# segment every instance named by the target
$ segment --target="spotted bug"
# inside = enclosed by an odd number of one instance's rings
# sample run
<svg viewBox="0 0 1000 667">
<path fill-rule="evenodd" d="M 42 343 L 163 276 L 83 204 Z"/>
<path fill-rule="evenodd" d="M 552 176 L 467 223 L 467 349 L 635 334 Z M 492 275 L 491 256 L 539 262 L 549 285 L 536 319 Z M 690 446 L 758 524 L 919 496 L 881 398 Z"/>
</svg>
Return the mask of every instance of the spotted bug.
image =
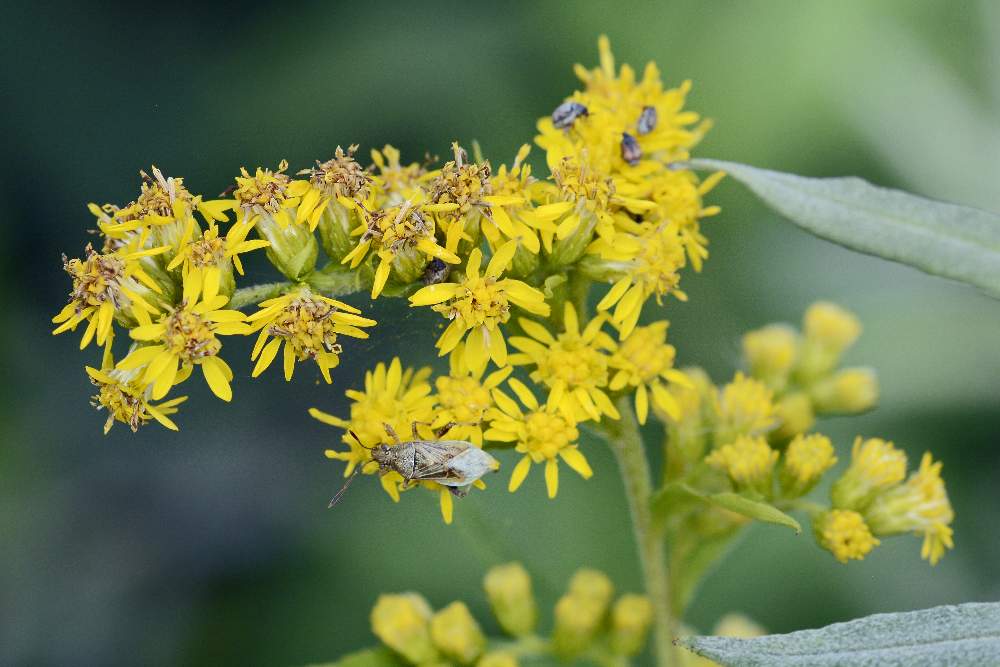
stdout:
<svg viewBox="0 0 1000 667">
<path fill-rule="evenodd" d="M 438 284 L 444 282 L 448 277 L 450 273 L 450 266 L 438 258 L 433 258 L 427 265 L 424 270 L 422 277 L 422 281 L 424 285 Z"/>
<path fill-rule="evenodd" d="M 560 105 L 553 111 L 551 116 L 554 126 L 558 129 L 566 129 L 573 125 L 577 118 L 590 115 L 587 107 L 577 102 L 569 101 Z"/>
<path fill-rule="evenodd" d="M 642 152 L 637 140 L 633 135 L 623 132 L 621 142 L 621 154 L 623 159 L 629 164 L 634 166 L 641 160 Z"/>
<path fill-rule="evenodd" d="M 654 106 L 644 106 L 637 122 L 637 134 L 641 136 L 652 132 L 656 127 L 658 119 L 657 111 Z"/>
</svg>

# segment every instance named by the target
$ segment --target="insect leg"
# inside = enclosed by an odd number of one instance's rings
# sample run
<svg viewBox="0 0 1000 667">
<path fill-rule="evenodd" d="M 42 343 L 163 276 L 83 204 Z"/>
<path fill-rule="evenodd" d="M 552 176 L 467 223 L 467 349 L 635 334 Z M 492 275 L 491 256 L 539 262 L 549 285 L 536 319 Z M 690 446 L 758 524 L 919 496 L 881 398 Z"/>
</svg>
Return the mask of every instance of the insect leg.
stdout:
<svg viewBox="0 0 1000 667">
<path fill-rule="evenodd" d="M 349 487 L 351 483 L 361 470 L 361 466 L 358 466 L 348 478 L 346 482 L 330 501 L 328 505 L 328 509 L 334 507 L 340 500 Z"/>
<path fill-rule="evenodd" d="M 471 485 L 466 485 L 462 486 L 447 486 L 448 491 L 452 493 L 455 497 L 460 498 L 465 497 L 468 493 Z"/>
<path fill-rule="evenodd" d="M 384 428 L 386 432 L 393 441 L 397 444 L 401 442 L 397 434 L 394 429 L 391 425 L 387 423 L 383 423 Z"/>
</svg>

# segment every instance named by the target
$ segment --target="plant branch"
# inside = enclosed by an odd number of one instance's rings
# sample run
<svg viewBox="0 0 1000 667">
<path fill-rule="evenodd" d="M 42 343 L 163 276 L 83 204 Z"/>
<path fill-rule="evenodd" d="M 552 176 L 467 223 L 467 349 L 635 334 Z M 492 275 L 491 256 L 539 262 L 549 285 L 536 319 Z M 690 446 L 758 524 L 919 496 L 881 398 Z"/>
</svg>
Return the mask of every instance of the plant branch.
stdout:
<svg viewBox="0 0 1000 667">
<path fill-rule="evenodd" d="M 255 285 L 238 289 L 234 292 L 227 306 L 233 309 L 240 309 L 279 295 L 283 291 L 294 284 L 288 281 L 278 282 Z"/>
<path fill-rule="evenodd" d="M 653 528 L 650 506 L 652 491 L 652 478 L 639 428 L 628 397 L 622 397 L 617 400 L 617 406 L 622 418 L 616 422 L 608 421 L 602 422 L 601 427 L 618 462 L 631 515 L 635 539 L 646 590 L 654 609 L 653 639 L 657 664 L 661 667 L 677 663 L 674 659 L 675 651 L 672 641 L 674 636 L 674 621 L 671 614 L 668 571 L 664 543 L 661 534 Z"/>
</svg>

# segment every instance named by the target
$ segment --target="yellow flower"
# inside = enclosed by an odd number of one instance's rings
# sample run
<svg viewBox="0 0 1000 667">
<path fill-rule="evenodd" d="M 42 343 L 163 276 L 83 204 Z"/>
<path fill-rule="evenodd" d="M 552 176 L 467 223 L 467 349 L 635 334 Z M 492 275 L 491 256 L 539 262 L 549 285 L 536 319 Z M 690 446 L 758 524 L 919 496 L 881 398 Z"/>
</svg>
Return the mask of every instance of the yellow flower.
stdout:
<svg viewBox="0 0 1000 667">
<path fill-rule="evenodd" d="M 575 421 L 561 413 L 551 399 L 543 406 L 524 384 L 515 379 L 509 379 L 508 384 L 529 412 L 524 413 L 515 401 L 499 389 L 493 389 L 493 396 L 497 406 L 487 412 L 491 422 L 490 427 L 484 435 L 487 440 L 516 443 L 515 450 L 525 455 L 514 468 L 508 487 L 510 492 L 516 491 L 527 477 L 532 463 L 545 463 L 545 479 L 549 498 L 554 498 L 558 490 L 558 458 L 562 460 L 585 479 L 589 479 L 593 473 L 585 457 L 579 450 L 576 442 L 579 436 Z"/>
<path fill-rule="evenodd" d="M 650 212 L 648 218 L 650 223 L 656 225 L 666 222 L 672 222 L 677 225 L 679 235 L 693 269 L 699 273 L 708 256 L 707 239 L 700 231 L 700 220 L 716 215 L 722 210 L 717 206 L 704 206 L 703 197 L 711 191 L 724 176 L 724 172 L 716 172 L 699 182 L 697 175 L 689 170 L 677 169 L 664 165 L 645 177 L 644 181 L 637 186 L 645 199 L 652 200 L 658 207 Z"/>
<path fill-rule="evenodd" d="M 551 241 L 557 231 L 553 221 L 560 217 L 573 206 L 570 202 L 562 202 L 534 207 L 529 206 L 533 191 L 537 186 L 535 179 L 531 177 L 531 166 L 523 163 L 531 148 L 530 144 L 523 144 L 519 150 L 511 167 L 502 164 L 490 181 L 492 195 L 488 198 L 491 214 L 482 225 L 482 231 L 493 248 L 501 245 L 503 238 L 519 240 L 528 253 L 538 254 L 540 249 L 539 233 L 543 234 L 546 250 L 551 253 L 552 249 Z"/>
<path fill-rule="evenodd" d="M 324 162 L 316 161 L 316 167 L 300 171 L 298 175 L 307 175 L 309 180 L 295 180 L 288 184 L 288 195 L 300 199 L 295 218 L 309 226 L 310 231 L 315 231 L 324 212 L 331 201 L 338 200 L 341 204 L 350 207 L 352 200 L 366 201 L 371 193 L 373 181 L 372 177 L 353 157 L 359 146 L 351 145 L 346 153 L 339 145 L 336 149 L 334 157 Z"/>
<path fill-rule="evenodd" d="M 457 142 L 453 142 L 452 147 L 454 159 L 448 162 L 440 169 L 428 174 L 427 190 L 430 202 L 437 204 L 455 204 L 455 208 L 444 212 L 440 217 L 445 221 L 446 233 L 451 242 L 447 244 L 450 249 L 457 245 L 457 239 L 464 231 L 464 221 L 468 220 L 471 227 L 478 230 L 480 217 L 491 216 L 492 185 L 490 180 L 491 170 L 488 163 L 466 163 L 467 153 Z"/>
<path fill-rule="evenodd" d="M 803 319 L 803 342 L 795 374 L 804 383 L 808 384 L 826 375 L 836 366 L 843 352 L 855 342 L 862 332 L 861 322 L 852 313 L 832 303 L 826 302 L 816 302 L 808 308 Z"/>
<path fill-rule="evenodd" d="M 300 202 L 288 192 L 291 177 L 284 173 L 288 168 L 288 160 L 281 160 L 277 171 L 258 167 L 252 176 L 245 167 L 241 167 L 241 176 L 235 177 L 236 187 L 232 194 L 243 213 L 243 219 L 252 224 L 258 216 L 265 216 L 274 220 L 284 227 L 292 221 L 287 211 Z"/>
<path fill-rule="evenodd" d="M 358 327 L 373 327 L 377 322 L 360 316 L 361 311 L 343 302 L 315 294 L 307 287 L 303 286 L 290 293 L 261 302 L 259 311 L 248 316 L 247 321 L 251 323 L 250 331 L 261 330 L 250 358 L 257 361 L 251 376 L 256 378 L 267 369 L 276 357 L 280 346 L 284 343 L 283 363 L 285 379 L 291 381 L 296 361 L 314 360 L 327 384 L 332 382 L 329 370 L 338 366 L 341 347 L 337 340 L 338 334 L 367 339 L 369 334 Z"/>
<path fill-rule="evenodd" d="M 344 430 L 340 440 L 350 448 L 346 451 L 325 450 L 326 458 L 341 460 L 347 463 L 344 474 L 347 478 L 359 464 L 366 475 L 378 473 L 378 464 L 371 458 L 371 450 L 365 449 L 387 441 L 384 424 L 388 424 L 402 436 L 411 432 L 413 423 L 429 423 L 433 420 L 435 399 L 431 394 L 431 387 L 428 381 L 431 371 L 428 367 L 417 370 L 410 368 L 404 370 L 399 358 L 395 356 L 389 365 L 379 362 L 373 370 L 366 371 L 363 390 L 348 390 L 344 393 L 351 401 L 349 419 L 343 419 L 313 408 L 309 408 L 309 415 L 324 423 Z M 398 472 L 389 472 L 380 477 L 382 488 L 398 503 L 403 478 Z M 356 433 L 365 447 L 354 440 L 349 431 Z"/>
<path fill-rule="evenodd" d="M 177 412 L 177 406 L 188 398 L 180 397 L 154 405 L 150 399 L 150 386 L 139 381 L 136 372 L 131 372 L 115 370 L 112 365 L 99 370 L 91 367 L 85 367 L 92 384 L 98 388 L 98 393 L 92 397 L 92 405 L 99 410 L 106 409 L 108 414 L 103 433 L 108 434 L 115 421 L 127 424 L 134 433 L 142 426 L 154 419 L 166 428 L 176 431 L 178 426 L 167 416 Z"/>
<path fill-rule="evenodd" d="M 437 342 L 440 355 L 447 354 L 460 343 L 468 331 L 465 352 L 469 368 L 482 369 L 490 358 L 500 367 L 507 365 L 507 349 L 500 325 L 509 321 L 511 304 L 534 314 L 547 316 L 549 312 L 543 293 L 521 281 L 502 277 L 517 248 L 517 241 L 509 241 L 497 250 L 481 276 L 479 272 L 483 253 L 477 248 L 471 252 L 466 265 L 464 278 L 458 283 L 441 283 L 425 286 L 410 297 L 411 306 L 433 305 L 433 309 L 452 321 Z"/>
<path fill-rule="evenodd" d="M 349 263 L 352 269 L 360 265 L 373 247 L 379 263 L 375 271 L 372 293 L 373 300 L 381 293 L 395 263 L 397 271 L 401 271 L 405 282 L 410 282 L 422 273 L 426 258 L 437 258 L 445 262 L 455 264 L 460 263 L 460 259 L 452 252 L 439 245 L 436 239 L 433 214 L 457 209 L 457 204 L 419 204 L 408 200 L 398 205 L 373 211 L 363 210 L 364 223 L 351 233 L 361 237 L 357 246 L 342 259 L 342 263 Z M 410 270 L 409 264 L 418 264 L 414 270 Z"/>
<path fill-rule="evenodd" d="M 81 340 L 80 349 L 84 349 L 94 337 L 99 345 L 103 345 L 111 334 L 114 320 L 118 318 L 129 324 L 149 324 L 152 316 L 160 311 L 146 300 L 151 292 L 160 293 L 162 288 L 142 269 L 140 260 L 167 251 L 165 247 L 99 254 L 89 245 L 85 248 L 86 258 L 68 260 L 63 256 L 65 271 L 72 277 L 73 286 L 69 302 L 51 321 L 59 325 L 52 333 L 57 334 L 74 329 L 85 320 L 88 324 Z"/>
<path fill-rule="evenodd" d="M 834 484 L 831 490 L 831 497 L 836 508 L 863 510 L 876 495 L 896 485 L 905 478 L 907 459 L 905 453 L 894 447 L 893 443 L 877 438 L 863 440 L 860 436 L 855 439 L 852 450 L 852 458 L 850 466 Z"/>
<path fill-rule="evenodd" d="M 718 445 L 726 444 L 739 435 L 760 435 L 772 428 L 775 424 L 774 406 L 772 402 L 772 391 L 762 383 L 737 372 L 733 380 L 719 390 L 715 403 L 715 410 L 717 418 L 715 437 Z"/>
<path fill-rule="evenodd" d="M 845 564 L 851 559 L 861 560 L 880 543 L 872 534 L 863 517 L 855 511 L 834 509 L 821 515 L 814 523 L 814 530 L 817 540 L 821 546 L 831 552 L 838 561 Z"/>
<path fill-rule="evenodd" d="M 518 561 L 495 566 L 488 571 L 484 578 L 483 585 L 491 608 L 500 625 L 506 633 L 516 637 L 523 637 L 534 632 L 537 622 L 538 613 L 530 576 L 526 569 Z"/>
<path fill-rule="evenodd" d="M 838 371 L 832 375 L 819 381 L 808 390 L 817 410 L 824 413 L 856 414 L 872 409 L 879 400 L 879 384 L 874 368 L 847 368 Z"/>
<path fill-rule="evenodd" d="M 913 532 L 924 537 L 921 556 L 933 565 L 938 562 L 946 550 L 953 547 L 952 530 L 950 526 L 954 518 L 954 513 L 947 495 L 944 483 L 940 476 L 942 463 L 933 461 L 930 453 L 925 453 L 918 471 L 912 474 L 906 482 L 877 495 L 864 514 L 873 532 L 878 535 L 889 535 L 908 532 Z"/>
<path fill-rule="evenodd" d="M 172 270 L 182 265 L 184 293 L 183 298 L 189 302 L 195 302 L 201 297 L 208 301 L 221 292 L 230 296 L 235 288 L 232 272 L 234 266 L 240 275 L 245 274 L 238 254 L 269 246 L 266 240 L 245 240 L 253 226 L 245 220 L 232 225 L 224 238 L 220 237 L 218 226 L 212 222 L 200 238 L 190 239 L 197 224 L 191 219 L 179 250 L 166 269 Z"/>
<path fill-rule="evenodd" d="M 769 447 L 765 438 L 759 437 L 739 436 L 735 441 L 714 450 L 705 460 L 707 464 L 727 474 L 738 488 L 752 489 L 766 496 L 770 496 L 772 489 L 772 472 L 779 456 L 778 452 Z"/>
<path fill-rule="evenodd" d="M 680 273 L 686 262 L 684 250 L 677 226 L 673 223 L 654 228 L 640 236 L 619 233 L 612 244 L 598 238 L 587 251 L 599 255 L 612 267 L 624 274 L 612 287 L 597 305 L 598 310 L 607 311 L 614 307 L 611 318 L 620 331 L 622 337 L 628 336 L 637 324 L 644 304 L 653 295 L 660 304 L 663 297 L 672 294 L 681 301 L 687 301 L 687 295 L 679 289 Z"/>
<path fill-rule="evenodd" d="M 131 330 L 130 335 L 134 340 L 149 343 L 136 349 L 118 363 L 118 370 L 145 369 L 141 380 L 152 385 L 151 397 L 155 400 L 163 397 L 171 387 L 192 370 L 194 365 L 199 365 L 212 392 L 223 401 L 230 401 L 232 397 L 231 383 L 233 372 L 226 362 L 218 356 L 222 346 L 218 336 L 250 333 L 244 314 L 238 311 L 221 309 L 230 300 L 222 294 L 212 298 L 183 303 L 165 313 L 158 322 L 139 326 Z"/>
<path fill-rule="evenodd" d="M 621 416 L 604 390 L 608 386 L 610 354 L 616 351 L 615 341 L 601 329 L 605 321 L 604 316 L 598 315 L 581 330 L 576 310 L 568 300 L 564 307 L 564 331 L 555 337 L 543 326 L 533 321 L 521 318 L 519 322 L 522 328 L 530 337 L 511 337 L 510 342 L 521 354 L 512 354 L 509 360 L 512 365 L 532 365 L 536 368 L 529 374 L 533 381 L 549 388 L 549 404 L 574 423 L 591 419 L 599 421 L 603 414 L 617 420 Z"/>
<path fill-rule="evenodd" d="M 510 365 L 493 372 L 483 379 L 484 368 L 475 369 L 469 365 L 463 344 L 459 344 L 449 356 L 450 374 L 445 376 L 439 376 L 435 379 L 436 397 L 438 404 L 432 428 L 440 428 L 449 423 L 455 424 L 449 432 L 447 438 L 459 440 L 466 440 L 482 448 L 483 442 L 482 423 L 488 410 L 494 406 L 491 391 L 498 386 L 509 376 L 513 369 Z"/>
<path fill-rule="evenodd" d="M 784 389 L 789 375 L 796 361 L 800 342 L 798 333 L 791 326 L 780 324 L 772 324 L 744 334 L 742 341 L 743 354 L 752 376 L 764 382 L 773 389 L 780 391 Z"/>
<path fill-rule="evenodd" d="M 824 473 L 835 465 L 837 461 L 832 443 L 828 437 L 820 434 L 800 435 L 794 438 L 785 451 L 780 477 L 785 494 L 792 497 L 797 497 L 805 494 L 817 483 Z"/>
<path fill-rule="evenodd" d="M 433 615 L 430 626 L 431 636 L 434 644 L 444 655 L 452 658 L 461 664 L 470 664 L 484 652 L 486 645 L 486 639 L 477 623 L 464 603 L 456 600 Z"/>
<path fill-rule="evenodd" d="M 615 371 L 609 385 L 610 391 L 618 391 L 627 386 L 635 389 L 635 406 L 639 424 L 645 424 L 649 409 L 649 395 L 652 394 L 653 403 L 673 420 L 681 420 L 681 407 L 677 400 L 668 390 L 669 383 L 693 388 L 691 381 L 681 372 L 673 368 L 676 352 L 674 347 L 665 342 L 669 324 L 665 319 L 644 327 L 638 327 L 622 341 L 608 362 L 611 369 Z"/>
<path fill-rule="evenodd" d="M 416 163 L 401 165 L 399 150 L 390 145 L 385 145 L 381 151 L 373 149 L 371 155 L 375 167 L 378 171 L 377 180 L 380 186 L 379 191 L 380 196 L 376 203 L 382 207 L 389 207 L 398 205 L 408 200 L 419 199 L 424 195 L 421 186 L 428 178 L 427 172 L 423 165 Z"/>
</svg>

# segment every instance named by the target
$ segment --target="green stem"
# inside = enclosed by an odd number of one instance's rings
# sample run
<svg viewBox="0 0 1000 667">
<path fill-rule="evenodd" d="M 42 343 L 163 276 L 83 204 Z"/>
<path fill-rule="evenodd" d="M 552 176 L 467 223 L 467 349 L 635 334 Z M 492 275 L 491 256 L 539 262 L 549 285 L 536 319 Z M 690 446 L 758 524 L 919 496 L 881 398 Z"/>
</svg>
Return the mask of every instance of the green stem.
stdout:
<svg viewBox="0 0 1000 667">
<path fill-rule="evenodd" d="M 255 285 L 238 289 L 233 294 L 227 306 L 233 309 L 240 309 L 279 295 L 284 290 L 291 286 L 293 283 L 286 281 Z"/>
<path fill-rule="evenodd" d="M 652 491 L 652 477 L 638 425 L 628 396 L 617 399 L 617 406 L 622 418 L 617 422 L 606 421 L 601 425 L 619 465 L 632 520 L 634 534 L 647 594 L 652 602 L 654 610 L 653 640 L 657 664 L 663 667 L 675 663 L 672 640 L 675 635 L 673 618 L 671 612 L 668 570 L 663 536 L 653 528 L 650 506 Z"/>
</svg>

